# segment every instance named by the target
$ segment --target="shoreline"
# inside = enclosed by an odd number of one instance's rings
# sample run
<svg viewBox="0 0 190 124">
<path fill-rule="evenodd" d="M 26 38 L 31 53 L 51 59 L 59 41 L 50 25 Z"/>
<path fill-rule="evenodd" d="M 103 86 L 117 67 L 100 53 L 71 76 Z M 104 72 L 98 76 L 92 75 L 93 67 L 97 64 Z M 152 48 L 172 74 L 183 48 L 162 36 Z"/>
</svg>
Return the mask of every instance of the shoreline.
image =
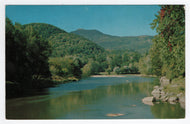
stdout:
<svg viewBox="0 0 190 124">
<path fill-rule="evenodd" d="M 100 74 L 98 75 L 92 75 L 89 77 L 120 77 L 133 76 L 146 77 L 158 77 L 154 75 L 150 75 L 138 74 L 117 74 L 119 75 L 115 74 L 109 74 L 111 75 L 104 74 Z"/>
<path fill-rule="evenodd" d="M 161 84 L 159 85 L 154 86 L 153 91 L 151 93 L 152 96 L 146 97 L 142 99 L 142 102 L 145 104 L 150 105 L 154 105 L 154 103 L 158 103 L 157 102 L 174 104 L 179 103 L 181 107 L 181 108 L 185 109 L 185 91 L 184 93 L 185 87 L 180 83 L 184 83 L 183 80 L 183 78 L 179 79 L 181 78 L 171 81 L 165 77 L 161 77 L 159 83 Z"/>
</svg>

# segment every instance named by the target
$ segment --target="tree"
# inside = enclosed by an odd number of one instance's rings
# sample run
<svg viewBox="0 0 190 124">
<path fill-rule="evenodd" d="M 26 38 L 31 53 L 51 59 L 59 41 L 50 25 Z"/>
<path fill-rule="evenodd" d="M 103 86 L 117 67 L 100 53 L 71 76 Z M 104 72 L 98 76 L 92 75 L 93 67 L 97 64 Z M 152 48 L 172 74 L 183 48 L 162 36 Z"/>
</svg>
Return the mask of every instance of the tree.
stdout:
<svg viewBox="0 0 190 124">
<path fill-rule="evenodd" d="M 161 73 L 171 79 L 181 76 L 185 77 L 185 15 L 184 6 L 182 5 L 161 5 L 162 8 L 159 13 L 153 21 L 152 25 L 152 29 L 156 29 L 158 35 L 154 38 L 153 42 L 153 46 L 151 51 L 157 51 L 159 50 L 160 55 L 156 54 L 157 53 L 152 53 L 152 57 L 151 59 L 156 61 L 152 61 L 154 66 L 152 67 L 157 69 L 157 73 L 159 70 L 159 75 Z M 162 63 L 161 64 L 157 66 L 155 66 L 155 62 L 156 64 L 158 62 Z M 160 59 L 155 60 L 155 56 L 156 56 Z M 161 69 L 158 68 L 163 68 Z"/>
<path fill-rule="evenodd" d="M 22 83 L 24 79 L 25 80 L 30 79 L 31 77 L 30 70 L 29 72 L 27 71 L 26 73 L 27 68 L 28 68 L 26 56 L 27 56 L 27 52 L 26 45 L 27 45 L 26 38 L 20 27 L 21 26 L 14 26 L 9 18 L 6 18 L 6 80 L 12 81 L 14 82 L 18 82 Z"/>
<path fill-rule="evenodd" d="M 154 43 L 152 46 L 152 47 L 149 52 L 150 52 L 150 57 L 151 61 L 150 59 L 152 68 L 152 74 L 159 76 L 165 75 L 163 73 L 162 75 L 162 70 L 163 62 L 162 62 L 160 54 L 161 48 L 160 44 L 156 44 Z M 156 38 L 152 40 L 154 41 L 153 42 L 157 42 L 153 40 L 155 40 L 158 38 Z M 155 37 L 157 37 L 156 35 Z"/>
<path fill-rule="evenodd" d="M 143 57 L 139 60 L 138 67 L 141 74 L 146 74 L 147 75 L 152 74 L 152 65 L 150 57 L 150 55 L 148 55 Z M 157 64 L 159 64 L 158 62 Z"/>
<path fill-rule="evenodd" d="M 30 67 L 33 67 L 29 70 L 31 70 L 33 77 L 33 78 L 37 79 L 41 77 L 41 76 L 46 77 L 50 77 L 51 75 L 49 70 L 49 66 L 48 59 L 51 53 L 51 47 L 48 42 L 49 41 L 44 40 L 38 33 L 38 32 L 33 29 L 33 27 L 29 26 L 25 28 L 24 31 L 27 38 L 27 49 L 28 53 L 27 57 L 29 62 L 28 62 Z"/>
<path fill-rule="evenodd" d="M 6 80 L 9 81 L 16 82 L 23 86 L 24 87 L 28 87 L 32 86 L 32 82 L 34 79 L 38 79 L 42 77 L 45 78 L 51 77 L 50 76 L 48 60 L 49 54 L 50 56 L 51 49 L 47 41 L 46 41 L 35 31 L 31 27 L 25 28 L 20 24 L 19 23 L 15 23 L 15 25 L 13 25 L 10 19 L 6 18 Z"/>
</svg>

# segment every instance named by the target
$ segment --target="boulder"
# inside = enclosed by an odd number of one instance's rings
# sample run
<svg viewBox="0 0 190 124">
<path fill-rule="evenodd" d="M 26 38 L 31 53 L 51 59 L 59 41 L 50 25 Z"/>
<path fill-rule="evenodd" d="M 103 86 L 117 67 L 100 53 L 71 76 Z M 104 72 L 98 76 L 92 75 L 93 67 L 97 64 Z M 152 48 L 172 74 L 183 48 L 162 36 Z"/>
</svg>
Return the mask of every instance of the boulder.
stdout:
<svg viewBox="0 0 190 124">
<path fill-rule="evenodd" d="M 178 100 L 178 98 L 174 96 L 173 97 L 169 97 L 168 102 L 171 103 L 179 101 Z"/>
<path fill-rule="evenodd" d="M 183 93 L 178 93 L 180 94 L 177 94 L 178 99 L 179 98 L 183 96 Z"/>
<path fill-rule="evenodd" d="M 161 91 L 165 88 L 162 87 L 157 88 Z"/>
<path fill-rule="evenodd" d="M 154 89 L 151 94 L 152 94 L 154 98 L 156 98 L 157 101 L 160 97 L 160 91 L 157 87 L 157 89 Z"/>
<path fill-rule="evenodd" d="M 146 97 L 142 99 L 142 102 L 145 104 L 153 106 L 154 105 L 153 102 L 155 101 L 154 98 L 155 97 Z"/>
<path fill-rule="evenodd" d="M 165 95 L 165 92 L 162 90 L 160 93 L 162 96 Z"/>
<path fill-rule="evenodd" d="M 165 102 L 169 101 L 168 100 L 168 97 L 166 96 L 164 97 L 163 97 L 162 101 Z"/>
<path fill-rule="evenodd" d="M 166 102 L 168 101 L 168 96 L 166 95 L 162 95 L 160 99 L 161 101 Z"/>
<path fill-rule="evenodd" d="M 165 86 L 169 84 L 170 84 L 170 80 L 165 77 L 161 77 L 160 80 L 161 86 Z"/>
<path fill-rule="evenodd" d="M 157 85 L 153 87 L 155 88 L 153 89 L 158 89 L 160 87 Z"/>
</svg>

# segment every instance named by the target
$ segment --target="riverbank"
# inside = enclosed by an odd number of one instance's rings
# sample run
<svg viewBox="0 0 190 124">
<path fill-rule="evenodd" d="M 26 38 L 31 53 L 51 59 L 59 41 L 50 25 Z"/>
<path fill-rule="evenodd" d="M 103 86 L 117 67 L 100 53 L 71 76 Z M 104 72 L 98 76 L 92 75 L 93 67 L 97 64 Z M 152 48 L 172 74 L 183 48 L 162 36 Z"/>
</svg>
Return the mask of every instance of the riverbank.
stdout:
<svg viewBox="0 0 190 124">
<path fill-rule="evenodd" d="M 156 75 L 152 75 L 138 74 L 117 74 L 113 72 L 112 71 L 109 75 L 107 72 L 100 72 L 100 73 L 96 75 L 92 75 L 89 77 L 126 77 L 128 75 L 138 76 L 143 77 L 158 77 Z"/>
<path fill-rule="evenodd" d="M 21 85 L 21 84 L 16 82 L 6 81 L 6 97 L 7 99 L 12 98 L 27 96 L 37 95 L 36 91 L 42 90 L 49 87 L 53 87 L 59 84 L 69 83 L 70 82 L 75 81 L 79 81 L 80 79 L 84 79 L 85 77 L 78 79 L 80 78 L 72 77 L 66 77 L 56 76 L 52 76 L 50 81 L 50 79 L 47 80 L 47 79 L 32 81 L 31 82 L 28 86 Z M 105 72 L 101 72 L 97 75 L 92 75 L 89 77 L 125 77 L 131 75 L 135 76 L 148 77 L 156 77 L 152 75 L 134 74 L 120 74 L 118 75 L 113 72 L 109 73 L 111 74 L 109 75 Z"/>
<path fill-rule="evenodd" d="M 28 96 L 37 95 L 38 93 L 38 91 L 40 91 L 46 88 L 55 86 L 55 84 L 52 80 L 48 79 L 38 79 L 40 80 L 36 80 L 28 81 L 28 82 L 27 86 L 26 84 L 22 84 L 17 82 L 10 81 L 6 81 L 6 99 L 13 98 Z"/>
<path fill-rule="evenodd" d="M 126 75 L 91 75 L 93 76 L 89 76 L 92 77 L 126 77 Z"/>
<path fill-rule="evenodd" d="M 153 97 L 148 97 L 147 99 L 149 102 L 150 104 L 150 101 L 154 103 L 155 102 L 167 102 L 171 104 L 174 104 L 179 103 L 182 108 L 185 109 L 185 79 L 182 77 L 177 78 L 171 81 L 165 77 L 161 77 L 160 80 L 160 85 L 158 86 L 159 85 L 154 86 L 154 88 L 152 92 L 151 93 Z M 146 104 L 146 99 L 141 100 Z"/>
</svg>

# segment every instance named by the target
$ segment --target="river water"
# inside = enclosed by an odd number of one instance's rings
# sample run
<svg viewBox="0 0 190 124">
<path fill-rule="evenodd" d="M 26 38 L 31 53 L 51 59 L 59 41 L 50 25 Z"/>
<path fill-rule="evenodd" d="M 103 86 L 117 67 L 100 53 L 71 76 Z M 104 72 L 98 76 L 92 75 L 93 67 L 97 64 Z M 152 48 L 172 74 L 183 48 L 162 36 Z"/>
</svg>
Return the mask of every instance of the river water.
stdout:
<svg viewBox="0 0 190 124">
<path fill-rule="evenodd" d="M 9 119 L 140 119 L 179 118 L 184 118 L 185 114 L 185 110 L 181 108 L 179 104 L 172 105 L 167 103 L 156 104 L 152 106 L 146 105 L 141 102 L 144 97 L 150 96 L 154 85 L 158 83 L 158 79 L 151 77 L 143 77 L 130 75 L 126 75 L 122 77 L 92 77 L 75 82 L 68 83 L 59 85 L 55 87 L 49 88 L 39 92 L 39 95 L 27 97 L 10 99 L 6 100 L 6 118 Z M 118 114 L 118 113 L 123 115 L 119 116 L 107 116 L 110 114 Z"/>
</svg>

